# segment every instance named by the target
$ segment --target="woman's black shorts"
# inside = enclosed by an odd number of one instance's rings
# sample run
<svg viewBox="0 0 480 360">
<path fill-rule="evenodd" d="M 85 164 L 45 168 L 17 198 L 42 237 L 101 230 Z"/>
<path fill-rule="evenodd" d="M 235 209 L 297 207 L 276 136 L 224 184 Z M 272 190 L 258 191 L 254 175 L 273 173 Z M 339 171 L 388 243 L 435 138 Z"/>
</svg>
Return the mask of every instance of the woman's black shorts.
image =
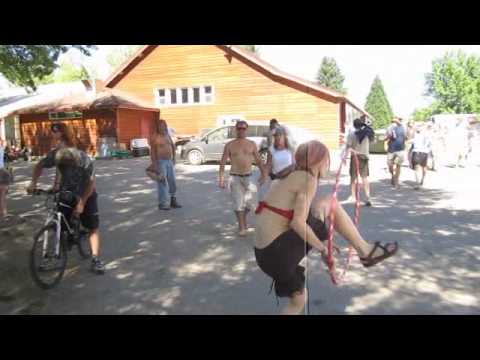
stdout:
<svg viewBox="0 0 480 360">
<path fill-rule="evenodd" d="M 276 238 L 273 242 L 263 249 L 254 249 L 257 262 L 262 271 L 263 271 L 274 280 L 275 290 L 278 297 L 291 297 L 295 292 L 303 290 L 305 282 L 305 268 L 299 265 L 300 261 L 306 256 L 312 247 L 304 241 L 294 230 L 290 229 Z M 318 238 L 323 241 L 328 239 L 328 230 L 324 222 L 316 218 L 315 219 L 310 213 L 307 222 L 310 226 Z"/>
<path fill-rule="evenodd" d="M 415 150 L 412 154 L 412 166 L 414 167 L 418 165 L 426 168 L 428 159 L 428 155 L 427 153 L 419 152 L 415 152 Z"/>
</svg>

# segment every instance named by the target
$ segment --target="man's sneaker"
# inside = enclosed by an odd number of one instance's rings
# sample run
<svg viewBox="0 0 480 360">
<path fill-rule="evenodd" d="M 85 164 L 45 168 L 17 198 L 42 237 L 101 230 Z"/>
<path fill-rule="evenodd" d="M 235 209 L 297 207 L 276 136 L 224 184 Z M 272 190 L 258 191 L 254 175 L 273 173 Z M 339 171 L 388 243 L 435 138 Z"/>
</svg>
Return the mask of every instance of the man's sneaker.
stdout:
<svg viewBox="0 0 480 360">
<path fill-rule="evenodd" d="M 171 198 L 171 202 L 170 207 L 173 208 L 182 208 L 182 206 L 177 202 L 176 197 L 172 196 Z"/>
<path fill-rule="evenodd" d="M 368 200 L 365 202 L 365 206 L 370 207 L 372 206 L 372 204 L 370 200 Z"/>
<path fill-rule="evenodd" d="M 169 207 L 171 206 L 165 205 L 160 204 L 158 207 L 159 210 L 168 210 L 172 209 Z"/>
<path fill-rule="evenodd" d="M 91 269 L 94 273 L 99 274 L 104 274 L 105 272 L 105 266 L 101 260 L 97 258 L 93 257 L 95 258 L 92 258 L 91 267 Z"/>
</svg>

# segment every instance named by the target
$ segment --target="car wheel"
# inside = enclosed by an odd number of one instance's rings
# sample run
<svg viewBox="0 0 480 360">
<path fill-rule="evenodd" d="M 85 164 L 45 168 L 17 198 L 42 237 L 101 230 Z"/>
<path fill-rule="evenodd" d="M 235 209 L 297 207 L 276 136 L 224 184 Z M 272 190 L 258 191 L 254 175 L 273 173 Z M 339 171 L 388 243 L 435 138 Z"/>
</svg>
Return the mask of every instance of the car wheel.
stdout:
<svg viewBox="0 0 480 360">
<path fill-rule="evenodd" d="M 201 165 L 203 162 L 203 154 L 198 150 L 192 150 L 188 152 L 187 156 L 188 162 L 192 165 Z"/>
</svg>

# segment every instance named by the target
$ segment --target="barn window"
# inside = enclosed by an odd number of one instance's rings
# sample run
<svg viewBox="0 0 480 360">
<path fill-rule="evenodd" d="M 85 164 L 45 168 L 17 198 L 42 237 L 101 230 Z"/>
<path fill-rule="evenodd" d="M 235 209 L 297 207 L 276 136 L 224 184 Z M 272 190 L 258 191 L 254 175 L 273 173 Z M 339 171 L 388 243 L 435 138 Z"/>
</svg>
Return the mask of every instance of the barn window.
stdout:
<svg viewBox="0 0 480 360">
<path fill-rule="evenodd" d="M 183 88 L 181 89 L 182 99 L 182 104 L 187 104 L 189 103 L 188 88 Z"/>
<path fill-rule="evenodd" d="M 172 88 L 155 88 L 154 91 L 156 101 L 158 106 L 167 107 L 199 106 L 212 104 L 214 101 L 214 88 L 210 85 L 193 85 L 195 86 Z"/>
<path fill-rule="evenodd" d="M 170 89 L 170 104 L 177 104 L 177 89 Z"/>
<path fill-rule="evenodd" d="M 166 103 L 166 99 L 165 94 L 166 93 L 165 89 L 158 89 L 158 104 L 163 105 L 167 104 Z"/>
<path fill-rule="evenodd" d="M 213 91 L 212 86 L 204 86 L 204 101 L 205 103 L 209 103 L 213 102 Z"/>
<path fill-rule="evenodd" d="M 200 88 L 196 87 L 197 88 L 193 88 L 193 102 L 196 103 L 200 103 Z"/>
</svg>

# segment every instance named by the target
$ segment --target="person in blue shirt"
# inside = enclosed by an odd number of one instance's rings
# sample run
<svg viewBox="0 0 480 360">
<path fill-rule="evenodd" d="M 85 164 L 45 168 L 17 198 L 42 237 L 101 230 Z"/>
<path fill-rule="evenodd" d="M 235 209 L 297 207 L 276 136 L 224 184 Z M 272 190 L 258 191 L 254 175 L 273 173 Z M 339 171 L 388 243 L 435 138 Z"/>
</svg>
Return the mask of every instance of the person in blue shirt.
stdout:
<svg viewBox="0 0 480 360">
<path fill-rule="evenodd" d="M 387 163 L 389 171 L 391 175 L 391 183 L 395 188 L 399 188 L 399 181 L 401 166 L 405 159 L 405 151 L 406 133 L 405 128 L 402 123 L 401 118 L 395 117 L 392 121 L 392 125 L 388 128 L 386 140 L 388 145 L 387 154 Z"/>
</svg>

